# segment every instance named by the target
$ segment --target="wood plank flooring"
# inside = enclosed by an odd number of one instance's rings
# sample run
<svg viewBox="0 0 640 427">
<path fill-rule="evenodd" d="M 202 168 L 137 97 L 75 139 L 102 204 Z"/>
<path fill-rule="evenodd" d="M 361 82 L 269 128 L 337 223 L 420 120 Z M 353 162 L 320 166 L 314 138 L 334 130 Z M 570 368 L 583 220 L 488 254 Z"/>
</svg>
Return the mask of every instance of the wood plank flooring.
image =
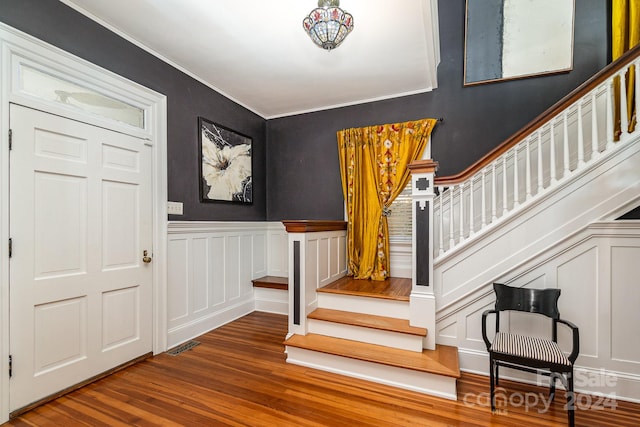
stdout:
<svg viewBox="0 0 640 427">
<path fill-rule="evenodd" d="M 149 359 L 35 409 L 9 422 L 5 426 L 429 426 L 438 427 L 461 426 L 540 427 L 567 425 L 563 393 L 559 391 L 555 401 L 546 412 L 542 403 L 527 408 L 516 399 L 510 399 L 517 404 L 499 406 L 501 412 L 493 415 L 487 407 L 488 379 L 484 377 L 464 373 L 458 381 L 459 400 L 455 402 L 285 363 L 282 342 L 286 334 L 287 320 L 285 316 L 256 312 L 198 338 L 202 344 L 175 357 L 164 354 Z M 577 401 L 582 403 L 576 415 L 577 426 L 638 426 L 640 422 L 640 405 L 617 401 L 617 409 L 595 409 L 596 399 L 584 399 L 580 396 Z M 508 396 L 546 396 L 546 389 L 502 381 Z"/>
<path fill-rule="evenodd" d="M 351 312 L 322 308 L 318 308 L 308 315 L 307 318 L 312 319 L 349 325 L 388 331 L 405 333 L 424 337 L 427 333 L 426 329 L 409 325 L 409 320 Z"/>
<path fill-rule="evenodd" d="M 305 336 L 295 335 L 285 341 L 285 345 L 346 357 L 367 362 L 373 362 L 396 367 L 405 367 L 413 370 L 458 378 L 460 376 L 457 347 L 447 346 L 437 346 L 435 350 L 426 350 L 422 353 L 386 347 L 360 342 L 355 342 L 343 339 L 309 333 Z"/>
<path fill-rule="evenodd" d="M 389 278 L 384 281 L 376 281 L 365 279 L 355 279 L 349 276 L 346 276 L 317 290 L 318 292 L 337 293 L 351 295 L 373 297 L 405 301 L 409 301 L 409 297 L 411 292 L 411 279 L 405 278 Z"/>
</svg>

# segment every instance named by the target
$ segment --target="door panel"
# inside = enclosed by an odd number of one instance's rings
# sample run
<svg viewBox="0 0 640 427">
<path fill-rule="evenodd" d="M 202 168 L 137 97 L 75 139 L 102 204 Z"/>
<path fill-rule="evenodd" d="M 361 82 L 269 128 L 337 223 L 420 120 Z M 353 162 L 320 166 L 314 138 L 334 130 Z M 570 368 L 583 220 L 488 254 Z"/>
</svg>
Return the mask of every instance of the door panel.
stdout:
<svg viewBox="0 0 640 427">
<path fill-rule="evenodd" d="M 13 147 L 10 154 L 10 230 L 14 251 L 10 263 L 10 351 L 13 357 L 13 373 L 10 383 L 10 410 L 15 410 L 94 376 L 151 351 L 152 268 L 142 261 L 143 250 L 152 251 L 151 208 L 151 149 L 140 139 L 57 116 L 11 104 L 10 123 L 13 133 Z"/>
</svg>

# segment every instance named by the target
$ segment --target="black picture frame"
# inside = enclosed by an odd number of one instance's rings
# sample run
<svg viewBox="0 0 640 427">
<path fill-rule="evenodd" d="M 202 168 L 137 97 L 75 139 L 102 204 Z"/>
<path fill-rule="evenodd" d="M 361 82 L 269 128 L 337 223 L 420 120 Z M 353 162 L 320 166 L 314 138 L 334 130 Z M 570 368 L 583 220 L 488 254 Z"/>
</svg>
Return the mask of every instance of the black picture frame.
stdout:
<svg viewBox="0 0 640 427">
<path fill-rule="evenodd" d="M 253 158 L 252 153 L 252 138 L 202 117 L 198 117 L 199 169 L 199 188 L 201 202 L 224 202 L 248 204 L 253 203 L 252 182 Z"/>
</svg>

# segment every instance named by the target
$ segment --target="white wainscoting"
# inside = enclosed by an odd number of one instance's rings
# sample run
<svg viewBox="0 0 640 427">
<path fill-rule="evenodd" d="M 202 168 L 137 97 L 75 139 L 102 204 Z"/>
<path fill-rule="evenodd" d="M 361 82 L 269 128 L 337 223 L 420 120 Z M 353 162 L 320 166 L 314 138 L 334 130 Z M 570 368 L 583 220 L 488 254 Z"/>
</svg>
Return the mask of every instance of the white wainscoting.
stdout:
<svg viewBox="0 0 640 427">
<path fill-rule="evenodd" d="M 279 291 L 283 294 L 260 293 L 261 300 L 257 302 L 251 280 L 267 275 L 287 276 L 288 255 L 286 230 L 280 222 L 213 222 L 171 221 L 168 226 L 168 349 L 251 312 L 258 307 L 266 311 L 287 312 L 286 291 Z"/>
<path fill-rule="evenodd" d="M 624 400 L 640 401 L 640 341 L 637 336 L 640 318 L 640 221 L 612 221 L 592 224 L 512 270 L 507 276 L 499 277 L 495 281 L 515 286 L 538 288 L 558 288 L 562 290 L 559 302 L 561 317 L 574 323 L 580 328 L 580 354 L 576 363 L 576 390 L 611 395 Z M 491 282 L 440 310 L 437 315 L 437 343 L 459 346 L 461 369 L 488 375 L 488 358 L 481 333 L 481 313 L 493 307 L 495 300 Z M 524 326 L 534 335 L 549 337 L 549 324 L 543 319 L 533 318 L 528 314 L 516 313 L 501 326 Z M 567 351 L 571 348 L 570 334 L 559 328 L 559 344 Z M 536 378 L 504 368 L 504 376 L 534 382 Z"/>
<path fill-rule="evenodd" d="M 390 267 L 391 277 L 398 278 L 412 278 L 412 260 L 413 254 L 411 241 L 406 242 L 400 241 L 390 241 Z"/>
</svg>

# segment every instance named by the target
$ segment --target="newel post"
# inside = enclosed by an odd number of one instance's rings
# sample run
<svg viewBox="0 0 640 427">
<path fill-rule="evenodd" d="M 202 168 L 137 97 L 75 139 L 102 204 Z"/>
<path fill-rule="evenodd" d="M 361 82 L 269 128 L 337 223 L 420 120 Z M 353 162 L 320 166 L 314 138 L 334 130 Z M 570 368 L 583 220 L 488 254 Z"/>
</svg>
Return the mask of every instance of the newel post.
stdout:
<svg viewBox="0 0 640 427">
<path fill-rule="evenodd" d="M 410 164 L 412 188 L 412 290 L 410 298 L 410 325 L 427 328 L 428 332 L 424 345 L 427 349 L 435 349 L 435 322 L 436 306 L 433 285 L 433 200 L 435 196 L 434 187 L 434 177 L 439 163 L 429 159 L 417 161 Z"/>
<path fill-rule="evenodd" d="M 316 290 L 342 277 L 347 274 L 346 241 L 347 225 L 346 221 L 322 220 L 284 220 L 283 223 L 288 234 L 288 241 L 289 275 L 288 279 L 289 289 L 289 329 L 287 337 L 294 335 L 306 335 L 308 331 L 307 320 L 307 315 L 316 309 L 318 305 Z"/>
</svg>

